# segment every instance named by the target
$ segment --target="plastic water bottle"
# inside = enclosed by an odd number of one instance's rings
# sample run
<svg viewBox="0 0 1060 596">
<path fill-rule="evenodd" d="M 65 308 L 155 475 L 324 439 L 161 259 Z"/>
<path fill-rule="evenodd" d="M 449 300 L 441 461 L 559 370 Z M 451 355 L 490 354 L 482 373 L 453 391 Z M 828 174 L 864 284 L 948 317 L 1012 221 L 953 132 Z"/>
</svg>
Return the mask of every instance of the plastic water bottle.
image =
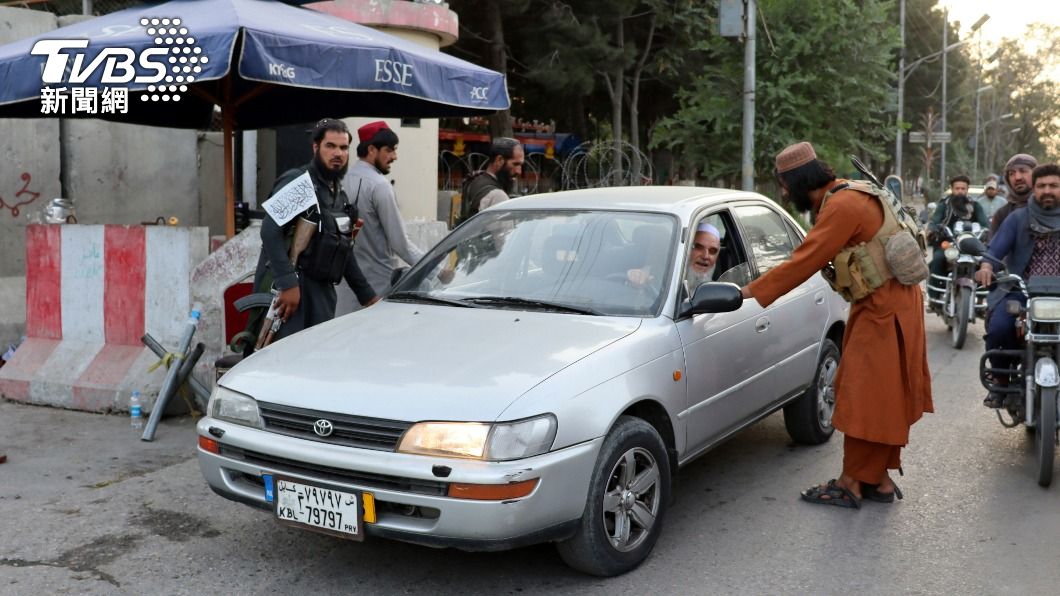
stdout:
<svg viewBox="0 0 1060 596">
<path fill-rule="evenodd" d="M 134 429 L 143 429 L 143 421 L 140 396 L 142 396 L 138 390 L 133 390 L 130 400 L 130 407 L 131 427 Z"/>
</svg>

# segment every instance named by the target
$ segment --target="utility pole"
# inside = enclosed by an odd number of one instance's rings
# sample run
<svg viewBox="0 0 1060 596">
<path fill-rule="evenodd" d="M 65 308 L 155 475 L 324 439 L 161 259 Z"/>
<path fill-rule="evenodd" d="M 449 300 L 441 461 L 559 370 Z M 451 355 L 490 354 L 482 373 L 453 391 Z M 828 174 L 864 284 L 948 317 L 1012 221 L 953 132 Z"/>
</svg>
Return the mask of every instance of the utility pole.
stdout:
<svg viewBox="0 0 1060 596">
<path fill-rule="evenodd" d="M 901 43 L 899 58 L 898 77 L 898 87 L 896 129 L 895 174 L 900 177 L 902 176 L 902 154 L 903 132 L 904 102 L 905 58 L 905 0 L 900 0 L 900 21 Z"/>
<path fill-rule="evenodd" d="M 744 39 L 745 49 L 743 104 L 742 151 L 742 169 L 741 186 L 744 191 L 754 191 L 754 164 L 753 160 L 754 148 L 755 90 L 755 56 L 756 34 L 756 0 L 745 0 L 745 34 Z"/>
<path fill-rule="evenodd" d="M 942 46 L 942 93 L 941 122 L 942 132 L 947 132 L 947 70 L 948 22 L 948 9 L 944 12 Z M 946 143 L 941 143 L 940 166 L 940 176 L 939 180 L 940 188 L 940 199 L 946 180 Z"/>
</svg>

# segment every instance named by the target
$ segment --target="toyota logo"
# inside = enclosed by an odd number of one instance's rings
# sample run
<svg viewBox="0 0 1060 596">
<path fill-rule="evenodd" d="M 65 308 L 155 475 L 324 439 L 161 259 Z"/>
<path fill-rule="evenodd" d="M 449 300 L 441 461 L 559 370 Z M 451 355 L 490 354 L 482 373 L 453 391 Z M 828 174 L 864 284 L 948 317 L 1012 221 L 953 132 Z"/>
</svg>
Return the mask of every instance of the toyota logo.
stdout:
<svg viewBox="0 0 1060 596">
<path fill-rule="evenodd" d="M 330 436 L 334 430 L 333 425 L 331 422 L 325 419 L 319 419 L 314 423 L 313 428 L 314 432 L 319 436 L 324 437 Z"/>
</svg>

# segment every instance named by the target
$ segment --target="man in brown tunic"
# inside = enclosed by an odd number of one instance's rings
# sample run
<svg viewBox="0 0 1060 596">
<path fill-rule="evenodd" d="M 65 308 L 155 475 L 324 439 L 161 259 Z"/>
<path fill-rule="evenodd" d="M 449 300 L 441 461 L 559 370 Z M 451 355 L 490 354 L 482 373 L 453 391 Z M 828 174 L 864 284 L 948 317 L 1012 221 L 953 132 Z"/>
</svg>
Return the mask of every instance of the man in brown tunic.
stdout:
<svg viewBox="0 0 1060 596">
<path fill-rule="evenodd" d="M 803 491 L 804 500 L 857 508 L 862 498 L 888 503 L 902 496 L 887 472 L 900 467 L 900 449 L 908 443 L 909 429 L 925 412 L 932 412 L 931 386 L 926 351 L 923 296 L 919 286 L 905 286 L 892 277 L 868 296 L 852 304 L 843 340 L 842 356 L 835 383 L 836 401 L 832 425 L 845 434 L 842 474 L 834 481 Z M 815 224 L 790 259 L 743 288 L 743 297 L 754 297 L 764 308 L 827 266 L 843 248 L 856 246 L 873 238 L 884 222 L 883 209 L 875 197 L 850 189 L 840 190 L 829 197 L 822 210 L 821 202 L 827 192 L 843 183 L 824 162 L 818 161 L 811 145 L 805 142 L 786 147 L 776 158 L 776 173 L 784 194 L 801 211 L 814 211 Z"/>
</svg>

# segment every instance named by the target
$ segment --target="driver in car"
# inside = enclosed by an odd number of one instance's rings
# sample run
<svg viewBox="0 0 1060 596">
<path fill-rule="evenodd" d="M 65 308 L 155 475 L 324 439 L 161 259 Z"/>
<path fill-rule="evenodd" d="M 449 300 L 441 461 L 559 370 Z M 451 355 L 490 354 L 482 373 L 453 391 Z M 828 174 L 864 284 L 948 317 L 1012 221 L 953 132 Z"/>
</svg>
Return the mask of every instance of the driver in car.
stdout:
<svg viewBox="0 0 1060 596">
<path fill-rule="evenodd" d="M 1033 195 L 1026 208 L 1013 211 L 1004 221 L 991 241 L 988 252 L 996 259 L 1005 261 L 1008 270 L 1026 280 L 1036 276 L 1060 276 L 1060 167 L 1056 164 L 1045 164 L 1034 168 L 1032 175 Z M 1022 292 L 996 289 L 988 296 L 985 341 L 986 349 L 1016 349 L 1020 347 L 1015 324 L 1017 315 L 1010 314 L 1004 306 L 1010 299 L 1026 304 L 1026 299 Z M 994 265 L 985 258 L 976 274 L 976 281 L 985 286 L 992 282 Z M 984 406 L 998 408 L 1004 404 L 1005 393 L 990 391 L 984 401 Z M 1011 357 L 991 356 L 992 368 L 1010 368 Z M 1008 379 L 994 379 L 1000 385 L 1008 385 Z"/>
<path fill-rule="evenodd" d="M 697 226 L 686 272 L 687 287 L 690 293 L 701 284 L 711 281 L 720 249 L 720 232 L 713 224 L 702 222 Z M 654 279 L 649 267 L 644 267 L 627 270 L 627 278 L 630 284 L 636 287 L 642 287 Z"/>
</svg>

